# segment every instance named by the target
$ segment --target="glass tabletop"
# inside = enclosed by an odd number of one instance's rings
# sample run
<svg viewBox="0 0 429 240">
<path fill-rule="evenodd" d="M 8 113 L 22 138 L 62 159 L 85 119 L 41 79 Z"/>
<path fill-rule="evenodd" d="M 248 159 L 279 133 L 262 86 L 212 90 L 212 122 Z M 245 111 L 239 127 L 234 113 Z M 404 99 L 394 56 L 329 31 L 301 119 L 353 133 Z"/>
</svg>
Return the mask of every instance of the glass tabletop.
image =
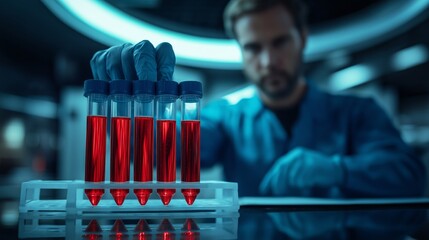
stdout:
<svg viewBox="0 0 429 240">
<path fill-rule="evenodd" d="M 315 204 L 279 205 L 272 204 L 262 205 L 243 205 L 238 212 L 213 211 L 209 212 L 185 212 L 140 213 L 136 212 L 108 214 L 72 215 L 55 212 L 31 212 L 20 214 L 18 238 L 23 239 L 149 239 L 294 239 L 429 239 L 429 207 L 428 203 L 404 202 L 397 204 L 393 204 L 386 202 L 386 204 L 345 204 L 327 205 L 323 206 Z"/>
</svg>

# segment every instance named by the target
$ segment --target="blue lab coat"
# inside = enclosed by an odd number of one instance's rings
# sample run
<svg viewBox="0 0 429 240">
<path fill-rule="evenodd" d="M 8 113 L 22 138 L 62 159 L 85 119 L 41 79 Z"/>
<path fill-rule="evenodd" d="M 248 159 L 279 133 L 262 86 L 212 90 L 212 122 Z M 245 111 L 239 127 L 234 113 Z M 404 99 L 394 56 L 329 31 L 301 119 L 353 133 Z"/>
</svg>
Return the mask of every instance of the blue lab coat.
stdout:
<svg viewBox="0 0 429 240">
<path fill-rule="evenodd" d="M 239 196 L 259 196 L 258 188 L 261 181 L 267 172 L 280 157 L 297 147 L 304 147 L 324 154 L 328 156 L 340 155 L 345 175 L 344 182 L 338 187 L 324 188 L 316 187 L 309 189 L 288 189 L 288 196 L 329 197 L 401 197 L 421 195 L 424 191 L 425 171 L 422 163 L 402 140 L 399 133 L 383 110 L 371 99 L 329 94 L 309 85 L 300 105 L 298 117 L 292 129 L 292 137 L 288 136 L 275 114 L 264 106 L 256 93 L 233 103 L 225 99 L 214 102 L 204 107 L 201 114 L 201 165 L 207 167 L 219 163 L 223 164 L 225 180 L 239 183 Z"/>
</svg>

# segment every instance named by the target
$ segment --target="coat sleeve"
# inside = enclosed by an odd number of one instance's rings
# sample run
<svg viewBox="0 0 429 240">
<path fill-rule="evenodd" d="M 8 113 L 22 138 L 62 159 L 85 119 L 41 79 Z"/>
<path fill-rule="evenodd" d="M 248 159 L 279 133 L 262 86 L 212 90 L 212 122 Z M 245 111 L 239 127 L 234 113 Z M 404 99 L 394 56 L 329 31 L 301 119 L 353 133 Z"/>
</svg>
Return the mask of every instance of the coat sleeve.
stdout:
<svg viewBox="0 0 429 240">
<path fill-rule="evenodd" d="M 355 197 L 359 196 L 372 197 L 401 197 L 420 196 L 424 193 L 426 173 L 423 164 L 402 140 L 399 133 L 383 110 L 371 99 L 365 99 L 354 108 L 352 116 L 350 129 L 351 143 L 353 151 L 352 155 L 341 157 L 341 163 L 346 173 L 342 187 L 347 197 Z"/>
</svg>

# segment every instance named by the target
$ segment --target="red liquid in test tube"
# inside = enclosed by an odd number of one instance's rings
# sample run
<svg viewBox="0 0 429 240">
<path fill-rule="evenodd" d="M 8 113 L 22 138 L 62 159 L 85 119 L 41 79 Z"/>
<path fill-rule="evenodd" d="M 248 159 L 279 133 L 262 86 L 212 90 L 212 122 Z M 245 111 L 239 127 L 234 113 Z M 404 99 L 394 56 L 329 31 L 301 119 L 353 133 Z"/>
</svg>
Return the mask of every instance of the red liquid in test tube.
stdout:
<svg viewBox="0 0 429 240">
<path fill-rule="evenodd" d="M 126 117 L 112 117 L 111 122 L 111 177 L 110 175 L 111 182 L 125 182 L 129 181 L 130 172 L 129 168 L 130 164 L 130 127 L 131 123 L 130 118 Z M 122 205 L 129 191 L 128 189 L 111 189 L 110 191 L 117 205 Z"/>
<path fill-rule="evenodd" d="M 106 131 L 107 117 L 103 116 L 87 116 L 86 148 L 85 163 L 85 181 L 94 182 L 104 182 L 105 178 L 105 165 L 106 143 Z M 104 189 L 85 189 L 85 193 L 93 206 L 96 206 L 99 202 L 101 198 L 104 193 Z"/>
<path fill-rule="evenodd" d="M 181 117 L 181 182 L 200 182 L 200 100 L 202 97 L 202 83 L 195 81 L 182 81 L 179 86 L 179 90 L 181 101 L 182 110 Z M 200 189 L 188 189 L 182 189 L 182 193 L 188 205 L 192 205 L 200 191 Z"/>
<path fill-rule="evenodd" d="M 156 101 L 156 115 L 157 119 L 156 134 L 157 177 L 157 181 L 166 183 L 168 182 L 176 182 L 176 105 L 175 107 L 178 94 L 178 83 L 174 81 L 165 81 L 161 80 L 156 82 L 156 90 L 157 94 Z M 164 205 L 168 205 L 176 191 L 175 189 L 157 189 L 157 192 Z"/>
<path fill-rule="evenodd" d="M 152 117 L 135 117 L 134 150 L 134 181 L 144 182 L 153 181 L 153 143 L 154 121 Z M 134 189 L 134 192 L 138 199 L 141 205 L 145 205 L 152 191 L 151 189 Z"/>
<path fill-rule="evenodd" d="M 200 182 L 200 120 L 181 120 L 181 177 L 183 182 Z M 192 205 L 200 191 L 199 189 L 182 189 L 182 194 L 183 194 L 188 205 Z"/>
<path fill-rule="evenodd" d="M 176 182 L 176 120 L 157 120 L 157 181 L 164 182 Z M 168 205 L 172 197 L 176 191 L 175 189 L 158 189 L 157 191 L 164 205 Z"/>
<path fill-rule="evenodd" d="M 88 110 L 87 119 L 86 138 L 85 161 L 85 182 L 105 182 L 105 167 L 106 145 L 107 108 L 107 104 L 109 91 L 109 84 L 107 81 L 90 79 L 84 82 L 84 95 L 88 100 Z M 104 193 L 104 189 L 85 189 L 84 191 L 90 202 L 94 206 L 98 205 Z"/>
</svg>

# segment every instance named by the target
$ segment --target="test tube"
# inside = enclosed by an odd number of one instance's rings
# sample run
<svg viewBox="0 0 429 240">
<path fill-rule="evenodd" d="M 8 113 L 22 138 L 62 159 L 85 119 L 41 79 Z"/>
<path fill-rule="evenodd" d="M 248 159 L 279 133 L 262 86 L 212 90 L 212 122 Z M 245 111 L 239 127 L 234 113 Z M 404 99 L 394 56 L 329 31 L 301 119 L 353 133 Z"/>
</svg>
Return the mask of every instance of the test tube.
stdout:
<svg viewBox="0 0 429 240">
<path fill-rule="evenodd" d="M 202 97 L 202 86 L 200 82 L 194 81 L 185 81 L 180 83 L 179 88 L 181 103 L 181 182 L 200 182 L 200 100 Z M 182 193 L 188 205 L 192 205 L 200 191 L 199 189 L 182 189 Z"/>
<path fill-rule="evenodd" d="M 157 95 L 156 108 L 157 121 L 156 132 L 156 146 L 157 168 L 157 181 L 162 182 L 176 182 L 176 108 L 175 104 L 178 96 L 178 84 L 174 81 L 157 81 L 156 86 Z M 157 192 L 161 199 L 164 205 L 168 205 L 176 191 L 175 189 L 158 189 Z"/>
<path fill-rule="evenodd" d="M 84 95 L 88 100 L 88 110 L 87 119 L 86 140 L 85 167 L 85 181 L 90 182 L 105 182 L 105 166 L 106 144 L 107 107 L 107 103 L 109 90 L 109 84 L 107 81 L 97 80 L 86 80 L 84 83 Z M 85 193 L 93 206 L 98 204 L 104 193 L 104 189 L 85 189 Z"/>
<path fill-rule="evenodd" d="M 153 179 L 153 152 L 154 144 L 153 146 L 154 134 L 154 106 L 155 82 L 147 80 L 138 80 L 133 82 L 134 106 L 134 182 L 151 182 Z M 140 204 L 145 205 L 152 192 L 152 189 L 134 189 L 134 192 Z"/>
<path fill-rule="evenodd" d="M 123 80 L 111 80 L 110 85 L 111 111 L 111 131 L 110 135 L 111 140 L 110 163 L 110 182 L 126 182 L 130 180 L 130 150 L 131 116 L 131 101 L 132 85 L 131 81 Z M 129 191 L 128 189 L 111 189 L 110 192 L 114 199 L 117 205 L 122 205 Z"/>
</svg>

